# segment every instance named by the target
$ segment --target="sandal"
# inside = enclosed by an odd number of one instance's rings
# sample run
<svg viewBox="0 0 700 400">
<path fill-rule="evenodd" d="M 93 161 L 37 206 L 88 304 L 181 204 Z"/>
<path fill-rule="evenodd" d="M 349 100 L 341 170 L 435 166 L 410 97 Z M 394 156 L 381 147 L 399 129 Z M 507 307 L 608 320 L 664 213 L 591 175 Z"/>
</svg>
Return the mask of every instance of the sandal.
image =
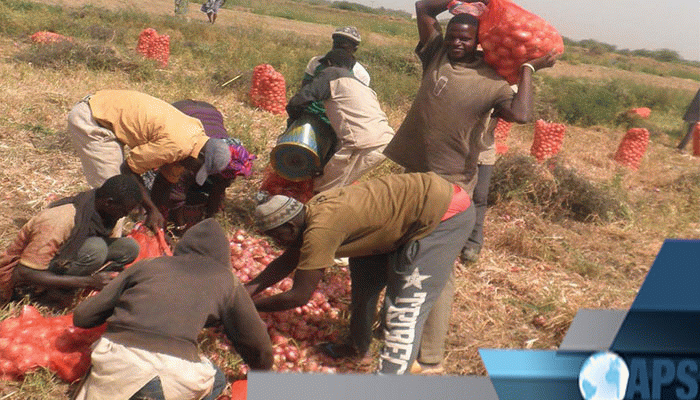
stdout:
<svg viewBox="0 0 700 400">
<path fill-rule="evenodd" d="M 358 357 L 359 355 L 357 351 L 352 344 L 342 343 L 325 342 L 318 345 L 317 344 L 317 348 L 324 354 L 334 359 L 346 358 L 353 357 Z"/>
</svg>

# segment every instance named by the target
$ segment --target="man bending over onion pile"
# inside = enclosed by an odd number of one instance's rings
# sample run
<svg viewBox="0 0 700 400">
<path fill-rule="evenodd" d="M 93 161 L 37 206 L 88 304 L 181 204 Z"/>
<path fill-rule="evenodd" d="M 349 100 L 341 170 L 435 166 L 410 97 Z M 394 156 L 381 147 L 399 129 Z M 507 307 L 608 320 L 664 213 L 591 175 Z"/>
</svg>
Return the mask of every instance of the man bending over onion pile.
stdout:
<svg viewBox="0 0 700 400">
<path fill-rule="evenodd" d="M 220 172 L 229 164 L 231 157 L 228 145 L 223 140 L 208 137 L 200 120 L 186 115 L 165 101 L 140 92 L 129 90 L 100 90 L 84 98 L 75 105 L 68 115 L 68 131 L 75 149 L 81 161 L 87 182 L 93 187 L 99 186 L 106 179 L 119 173 L 132 174 L 139 179 L 143 195 L 143 206 L 147 212 L 146 225 L 155 231 L 159 228 L 164 228 L 165 221 L 162 210 L 167 209 L 170 191 L 185 170 L 189 170 L 196 174 L 196 183 L 201 186 L 209 176 Z M 160 170 L 149 193 L 143 185 L 140 175 L 152 169 Z"/>
<path fill-rule="evenodd" d="M 255 214 L 258 229 L 271 237 L 286 250 L 245 287 L 254 296 L 294 272 L 294 282 L 291 290 L 269 297 L 253 297 L 258 311 L 278 311 L 302 306 L 308 302 L 322 277 L 325 268 L 333 266 L 335 257 L 349 257 L 352 286 L 350 337 L 344 344 L 327 343 L 321 348 L 332 357 L 364 357 L 369 348 L 378 298 L 383 287 L 387 289 L 384 304 L 385 343 L 381 352 L 379 373 L 402 374 L 407 372 L 417 353 L 423 325 L 435 299 L 443 288 L 463 243 L 459 239 L 473 226 L 474 214 L 468 193 L 433 173 L 414 173 L 385 176 L 346 187 L 327 190 L 313 197 L 305 205 L 289 197 L 276 195 L 256 207 Z"/>
</svg>

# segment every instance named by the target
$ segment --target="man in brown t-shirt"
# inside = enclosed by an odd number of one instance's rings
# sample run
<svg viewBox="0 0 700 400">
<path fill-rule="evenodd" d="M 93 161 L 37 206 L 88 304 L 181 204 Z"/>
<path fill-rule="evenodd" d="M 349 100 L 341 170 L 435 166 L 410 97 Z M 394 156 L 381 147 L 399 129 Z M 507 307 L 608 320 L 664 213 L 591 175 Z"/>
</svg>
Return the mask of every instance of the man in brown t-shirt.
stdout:
<svg viewBox="0 0 700 400">
<path fill-rule="evenodd" d="M 422 0 L 415 3 L 419 41 L 416 51 L 423 64 L 422 82 L 414 102 L 402 124 L 384 152 L 387 157 L 404 167 L 407 172 L 419 172 L 432 171 L 461 186 L 471 194 L 476 182 L 477 161 L 480 151 L 486 148 L 481 142 L 489 116 L 494 109 L 494 115 L 507 121 L 524 123 L 529 120 L 532 109 L 532 73 L 537 70 L 554 65 L 556 56 L 552 53 L 521 65 L 518 92 L 514 94 L 507 82 L 485 63 L 481 52 L 477 51 L 479 19 L 469 14 L 456 14 L 448 23 L 444 37 L 436 16 L 447 10 L 450 0 Z M 452 277 L 432 314 L 441 316 L 440 320 L 427 325 L 436 328 L 423 336 L 433 338 L 430 346 L 422 345 L 420 361 L 429 364 L 439 365 L 443 358 L 443 345 L 448 326 L 454 283 Z M 461 240 L 464 246 L 471 230 Z M 430 355 L 422 354 L 431 347 Z M 489 1 L 479 0 L 487 5 Z"/>
<path fill-rule="evenodd" d="M 386 286 L 385 343 L 380 356 L 379 373 L 405 374 L 416 356 L 423 324 L 435 299 L 443 288 L 461 246 L 458 239 L 473 225 L 474 215 L 467 193 L 432 172 L 391 175 L 340 188 L 330 189 L 315 196 L 305 205 L 285 196 L 274 196 L 257 207 L 255 213 L 259 228 L 287 250 L 246 286 L 253 296 L 294 272 L 294 284 L 291 290 L 273 296 L 253 298 L 259 311 L 278 311 L 301 306 L 307 303 L 320 281 L 325 268 L 332 266 L 334 257 L 350 257 L 352 288 L 350 339 L 348 343 L 326 345 L 325 350 L 330 356 L 362 356 L 368 351 L 379 293 Z"/>
</svg>

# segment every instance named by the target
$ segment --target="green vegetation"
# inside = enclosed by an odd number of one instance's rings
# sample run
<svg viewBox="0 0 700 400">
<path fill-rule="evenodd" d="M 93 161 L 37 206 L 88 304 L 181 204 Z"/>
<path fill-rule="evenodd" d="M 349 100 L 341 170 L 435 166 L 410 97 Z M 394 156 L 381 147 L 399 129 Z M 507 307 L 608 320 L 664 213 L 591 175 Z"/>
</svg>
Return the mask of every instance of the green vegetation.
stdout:
<svg viewBox="0 0 700 400">
<path fill-rule="evenodd" d="M 651 50 L 617 50 L 615 46 L 589 39 L 580 41 L 573 41 L 564 37 L 566 50 L 560 59 L 575 64 L 589 64 L 621 69 L 636 72 L 643 72 L 651 75 L 675 77 L 700 81 L 700 73 L 696 70 L 700 65 L 698 61 L 683 60 L 675 51 L 667 49 Z M 639 64 L 638 60 L 647 60 Z"/>
<path fill-rule="evenodd" d="M 331 2 L 323 1 L 298 1 L 288 0 L 278 1 L 272 4 L 268 1 L 260 0 L 229 0 L 224 7 L 231 8 L 242 7 L 247 11 L 255 14 L 273 16 L 293 20 L 333 26 L 354 25 L 362 32 L 374 32 L 389 36 L 402 37 L 415 36 L 415 27 L 410 18 L 410 14 L 402 11 L 371 8 L 360 4 L 344 1 Z"/>
<path fill-rule="evenodd" d="M 655 120 L 662 121 L 667 116 L 673 116 L 673 126 L 665 126 L 660 128 L 666 130 L 676 129 L 687 106 L 692 98 L 692 94 L 686 91 L 655 87 L 635 82 L 618 79 L 606 79 L 595 83 L 589 79 L 575 78 L 556 78 L 544 77 L 541 87 L 541 101 L 551 104 L 558 119 L 566 123 L 584 126 L 602 125 L 615 126 L 620 124 L 619 115 L 632 108 L 641 107 L 647 107 L 654 110 L 653 114 Z"/>
<path fill-rule="evenodd" d="M 674 50 L 664 48 L 662 49 L 650 50 L 642 49 L 634 50 L 624 49 L 618 50 L 616 46 L 604 43 L 591 39 L 587 39 L 579 41 L 575 41 L 567 38 L 563 38 L 566 47 L 579 47 L 585 49 L 590 53 L 596 55 L 602 55 L 608 53 L 613 53 L 625 56 L 637 56 L 650 58 L 661 62 L 685 64 L 695 66 L 700 65 L 700 62 L 685 60 Z"/>
</svg>

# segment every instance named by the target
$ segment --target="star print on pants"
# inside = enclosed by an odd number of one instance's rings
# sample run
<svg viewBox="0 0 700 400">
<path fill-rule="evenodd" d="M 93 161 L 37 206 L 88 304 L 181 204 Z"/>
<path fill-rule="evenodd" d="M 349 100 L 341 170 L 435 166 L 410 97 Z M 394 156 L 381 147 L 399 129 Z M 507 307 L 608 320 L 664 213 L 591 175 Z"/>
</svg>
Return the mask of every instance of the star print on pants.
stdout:
<svg viewBox="0 0 700 400">
<path fill-rule="evenodd" d="M 406 282 L 403 287 L 403 290 L 411 286 L 414 286 L 419 289 L 422 289 L 422 281 L 431 277 L 431 275 L 420 275 L 419 269 L 415 268 L 412 274 L 404 278 Z"/>
</svg>

